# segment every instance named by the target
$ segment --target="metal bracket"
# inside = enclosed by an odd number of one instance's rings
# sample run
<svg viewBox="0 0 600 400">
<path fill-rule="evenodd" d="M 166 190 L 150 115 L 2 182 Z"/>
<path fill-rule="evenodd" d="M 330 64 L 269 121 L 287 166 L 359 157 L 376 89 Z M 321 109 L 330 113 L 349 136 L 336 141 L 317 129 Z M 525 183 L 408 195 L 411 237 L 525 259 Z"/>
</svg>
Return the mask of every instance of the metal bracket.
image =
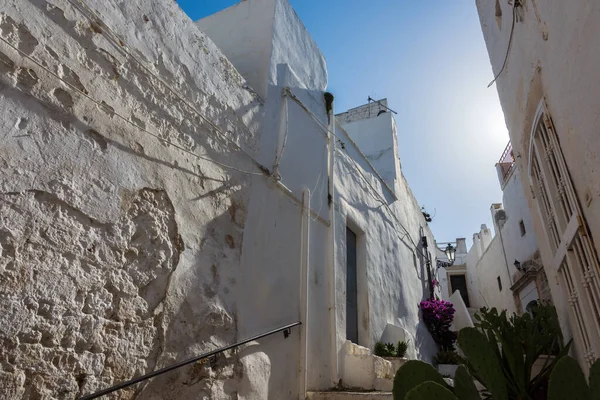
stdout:
<svg viewBox="0 0 600 400">
<path fill-rule="evenodd" d="M 284 338 L 286 339 L 290 336 L 291 332 L 291 328 L 286 328 L 288 329 L 283 330 Z"/>
<path fill-rule="evenodd" d="M 452 263 L 446 262 L 438 260 L 436 260 L 436 269 L 443 268 L 447 268 L 452 266 L 454 264 Z"/>
</svg>

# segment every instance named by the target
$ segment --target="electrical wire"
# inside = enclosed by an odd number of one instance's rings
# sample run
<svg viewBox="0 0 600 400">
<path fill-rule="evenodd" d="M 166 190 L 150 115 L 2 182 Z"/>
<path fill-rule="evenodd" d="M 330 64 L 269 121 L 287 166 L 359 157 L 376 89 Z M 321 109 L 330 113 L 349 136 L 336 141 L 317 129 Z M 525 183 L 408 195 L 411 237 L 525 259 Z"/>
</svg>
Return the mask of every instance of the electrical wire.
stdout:
<svg viewBox="0 0 600 400">
<path fill-rule="evenodd" d="M 291 91 L 288 87 L 284 88 L 284 89 L 294 101 L 300 105 L 302 109 L 306 112 L 328 133 L 335 137 L 342 142 L 342 138 L 334 133 L 317 118 Z M 405 233 L 401 240 L 408 237 L 415 250 L 424 257 L 426 257 L 413 240 L 409 232 L 404 226 L 396 217 L 393 211 L 388 205 L 386 200 L 381 197 L 377 201 L 381 203 L 390 213 L 398 225 L 401 226 Z M 379 196 L 378 192 L 364 175 L 355 160 L 349 155 L 348 151 L 344 148 L 345 151 L 348 157 L 354 164 L 355 168 L 374 193 L 375 193 Z M 358 146 L 348 137 L 349 141 L 358 149 Z M 368 160 L 364 157 L 368 164 L 375 170 Z M 380 181 L 387 186 L 387 184 L 379 177 Z"/>
<path fill-rule="evenodd" d="M 89 13 L 93 16 L 95 20 L 93 20 L 80 9 L 80 10 L 90 22 L 102 25 L 102 30 L 101 34 L 107 38 L 119 52 L 124 52 L 149 74 L 157 80 L 169 91 L 191 110 L 207 123 L 214 129 L 216 134 L 232 144 L 243 154 L 259 167 L 260 170 L 266 173 L 267 169 L 261 164 L 235 141 L 227 136 L 216 124 L 193 106 L 161 78 L 147 67 L 137 57 L 127 50 L 128 46 L 100 17 L 97 13 L 82 0 L 76 1 Z M 74 0 L 68 0 L 74 7 L 79 8 L 74 2 Z M 110 32 L 114 39 L 105 34 L 104 30 Z"/>
<path fill-rule="evenodd" d="M 380 196 L 378 192 L 364 175 L 356 162 L 350 155 L 346 153 L 346 158 L 350 160 L 353 164 L 355 169 L 370 188 L 372 192 L 368 192 L 373 198 L 384 206 L 389 212 L 391 216 L 398 226 L 402 228 L 404 232 L 399 232 L 395 229 L 398 236 L 401 241 L 408 237 L 414 249 L 418 253 L 425 258 L 428 258 L 421 250 L 418 246 L 413 240 L 409 232 L 399 220 L 396 216 L 394 212 L 391 208 L 387 203 L 384 198 Z"/>
<path fill-rule="evenodd" d="M 341 142 L 343 142 L 342 138 L 333 132 L 326 126 L 302 103 L 300 99 L 292 93 L 290 87 L 285 87 L 284 90 L 289 96 L 293 100 L 306 112 L 310 115 L 312 119 L 328 133 L 337 138 Z M 413 240 L 408 231 L 400 221 L 396 217 L 393 211 L 388 205 L 386 200 L 381 197 L 377 199 L 390 213 L 397 224 L 404 230 L 404 235 L 399 239 L 403 240 L 408 237 L 415 250 L 424 257 L 426 257 L 421 251 Z M 346 154 L 355 166 L 355 168 L 359 174 L 375 194 L 379 195 L 378 191 L 373 186 L 370 182 L 364 175 L 356 162 L 349 154 L 344 147 Z M 351 143 L 358 149 L 358 146 L 348 137 Z M 368 160 L 364 157 L 368 164 L 375 170 Z M 379 177 L 380 181 L 387 186 L 383 180 Z"/>
<path fill-rule="evenodd" d="M 374 167 L 366 157 L 360 150 L 356 144 L 349 136 L 346 131 L 347 138 L 343 139 L 339 136 L 330 130 L 329 127 L 323 124 L 314 113 L 311 112 L 302 102 L 299 98 L 292 93 L 289 87 L 285 87 L 284 89 L 288 94 L 305 112 L 309 114 L 314 121 L 324 130 L 325 137 L 327 137 L 327 133 L 338 139 L 342 144 L 344 140 L 349 141 L 357 150 L 363 157 L 369 166 L 375 171 L 377 170 Z M 384 185 L 387 186 L 387 184 L 381 177 L 377 176 L 379 181 Z"/>
<path fill-rule="evenodd" d="M 273 169 L 273 175 L 276 180 L 281 180 L 281 176 L 279 173 L 279 169 L 281 162 L 287 143 L 288 136 L 289 118 L 288 102 L 287 98 L 287 94 L 284 88 L 283 95 L 283 102 L 282 106 L 283 108 L 282 112 L 285 116 L 285 119 L 282 118 L 281 124 L 285 123 L 285 131 L 283 140 L 280 148 L 278 148 Z M 280 131 L 282 128 L 280 125 Z"/>
<path fill-rule="evenodd" d="M 492 86 L 500 76 L 504 70 L 507 64 L 508 58 L 510 53 L 516 20 L 516 8 L 519 0 L 515 0 L 513 5 L 512 16 L 512 23 L 506 55 L 501 69 L 491 82 L 487 86 L 488 88 Z"/>
<path fill-rule="evenodd" d="M 201 160 L 207 161 L 228 169 L 251 175 L 265 175 L 264 171 L 260 173 L 256 172 L 246 171 L 233 166 L 228 165 L 197 154 L 181 146 L 167 140 L 161 137 L 157 134 L 151 132 L 113 110 L 110 112 L 125 122 L 135 127 L 139 130 L 156 138 L 162 142 L 174 147 Z M 42 69 L 62 82 L 68 87 L 96 104 L 101 109 L 106 109 L 106 103 L 102 103 L 81 90 L 52 71 L 34 58 L 22 51 L 2 37 L 0 37 L 0 40 L 9 46 L 23 57 L 28 59 Z"/>
<path fill-rule="evenodd" d="M 323 164 L 318 176 L 318 178 L 314 186 L 312 191 L 310 192 L 311 200 L 311 204 L 312 202 L 313 193 L 315 193 L 316 189 L 320 182 L 323 175 L 323 173 L 325 169 L 325 164 Z M 323 201 L 321 204 L 317 213 L 317 217 L 312 221 L 315 222 L 319 217 L 321 212 L 324 205 L 327 201 Z M 321 158 L 321 160 L 326 152 L 328 146 L 326 144 L 323 149 L 323 154 Z M 323 191 L 322 189 L 320 195 L 324 192 Z"/>
<path fill-rule="evenodd" d="M 240 172 L 253 175 L 268 175 L 268 170 L 248 153 L 236 142 L 223 133 L 218 126 L 185 100 L 181 95 L 175 91 L 165 82 L 144 65 L 141 61 L 127 50 L 127 46 L 109 26 L 82 0 L 77 0 L 88 12 L 94 16 L 96 20 L 92 21 L 90 17 L 84 14 L 93 23 L 100 24 L 116 38 L 111 38 L 107 35 L 103 35 L 118 49 L 125 52 L 153 77 L 163 84 L 168 90 L 210 125 L 211 125 L 217 134 L 227 141 L 233 144 L 241 152 L 254 162 L 260 169 L 261 173 L 246 171 L 216 161 L 199 155 L 171 142 L 164 139 L 129 120 L 116 112 L 113 113 L 125 122 L 134 126 L 140 130 L 180 150 L 200 159 Z M 0 37 L 2 41 L 18 52 L 24 57 L 29 59 L 41 68 L 64 83 L 71 88 L 95 103 L 100 107 L 104 109 L 105 105 L 90 96 L 51 71 L 36 60 L 20 50 L 4 39 Z M 284 89 L 296 103 L 297 103 L 328 133 L 336 137 L 341 141 L 342 139 L 334 133 L 317 118 L 291 91 L 288 87 Z M 379 200 L 388 210 L 396 221 L 403 229 L 417 251 L 423 255 L 423 254 L 414 242 L 406 229 L 397 219 L 395 215 L 385 200 Z M 379 194 L 362 173 L 355 161 L 348 155 L 355 165 L 355 168 L 375 193 Z M 514 27 L 515 14 L 513 6 L 513 26 L 511 30 L 511 40 L 509 40 L 509 51 Z M 74 6 L 78 8 L 72 0 L 67 0 Z"/>
</svg>

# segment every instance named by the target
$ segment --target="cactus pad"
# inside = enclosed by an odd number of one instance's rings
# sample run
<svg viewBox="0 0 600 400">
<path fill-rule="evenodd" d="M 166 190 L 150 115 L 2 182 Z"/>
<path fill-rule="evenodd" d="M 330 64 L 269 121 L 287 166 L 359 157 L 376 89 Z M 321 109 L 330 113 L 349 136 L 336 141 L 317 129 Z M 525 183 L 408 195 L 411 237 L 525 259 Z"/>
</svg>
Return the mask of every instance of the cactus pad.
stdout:
<svg viewBox="0 0 600 400">
<path fill-rule="evenodd" d="M 409 391 L 406 395 L 405 400 L 433 400 L 431 399 L 440 400 L 458 400 L 456 396 L 450 391 L 443 386 L 437 383 L 430 381 L 421 384 Z"/>
<path fill-rule="evenodd" d="M 551 372 L 548 391 L 548 400 L 589 400 L 591 396 L 585 377 L 576 360 L 568 356 L 564 356 L 558 361 Z"/>
<path fill-rule="evenodd" d="M 474 328 L 463 328 L 459 333 L 458 343 L 461 348 L 479 376 L 483 379 L 483 383 L 490 392 L 494 400 L 506 400 L 508 397 L 507 383 L 504 375 L 502 365 L 496 351 L 481 332 Z"/>
<path fill-rule="evenodd" d="M 466 369 L 466 368 L 461 365 L 457 370 L 454 379 L 454 391 L 456 396 L 461 400 L 481 400 L 481 398 L 471 376 Z"/>
<path fill-rule="evenodd" d="M 424 362 L 416 360 L 410 360 L 400 367 L 396 373 L 394 380 L 393 391 L 393 396 L 394 400 L 404 400 L 408 392 L 424 382 L 431 381 L 435 382 L 443 387 L 447 387 L 442 377 L 434 367 Z"/>
</svg>

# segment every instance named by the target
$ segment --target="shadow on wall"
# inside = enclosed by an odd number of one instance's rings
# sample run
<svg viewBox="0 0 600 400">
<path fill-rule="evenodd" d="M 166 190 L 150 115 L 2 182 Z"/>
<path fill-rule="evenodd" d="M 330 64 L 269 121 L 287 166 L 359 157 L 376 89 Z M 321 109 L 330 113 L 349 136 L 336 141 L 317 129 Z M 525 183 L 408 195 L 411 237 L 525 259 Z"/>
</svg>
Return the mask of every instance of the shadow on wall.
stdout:
<svg viewBox="0 0 600 400">
<path fill-rule="evenodd" d="M 204 290 L 182 289 L 188 294 L 172 312 L 166 333 L 168 346 L 163 352 L 163 363 L 167 365 L 191 356 L 297 320 L 299 292 L 299 254 L 301 210 L 262 177 L 255 177 L 251 186 L 251 198 L 247 205 L 235 196 L 241 189 L 226 181 L 218 188 L 191 200 L 197 200 L 210 196 L 216 207 L 222 202 L 230 202 L 226 212 L 211 220 L 201 235 L 200 252 L 191 264 L 198 267 L 180 272 L 176 288 L 200 288 Z M 297 373 L 297 348 L 300 338 L 300 329 L 293 329 L 290 337 L 285 340 L 278 335 L 261 339 L 259 345 L 249 346 L 238 353 L 220 357 L 213 369 L 206 364 L 188 367 L 156 379 L 145 388 L 142 397 L 163 391 L 166 386 L 175 397 L 197 396 L 199 392 L 212 397 L 220 391 L 226 396 L 260 394 L 259 398 L 268 398 L 270 394 L 294 392 L 295 379 L 288 379 Z M 326 145 L 325 133 L 303 109 L 289 98 L 287 149 L 280 163 L 283 181 L 298 198 L 303 187 L 317 188 L 316 206 L 326 205 L 327 191 L 318 189 L 320 165 L 325 165 L 327 154 L 320 149 L 319 141 Z M 261 139 L 261 161 L 270 168 L 277 152 L 279 128 L 282 121 L 283 91 L 282 86 L 269 86 L 269 97 L 262 120 L 255 120 L 265 133 Z M 300 100 L 317 115 L 325 116 L 323 92 L 299 89 L 292 73 L 285 65 L 281 65 L 282 78 Z M 224 249 L 221 254 L 202 254 L 204 246 Z M 300 169 L 298 164 L 306 165 L 306 159 L 320 160 Z M 326 190 L 326 176 L 319 181 Z M 271 371 L 271 365 L 286 366 Z M 244 243 L 244 236 L 251 241 Z M 212 299 L 204 305 L 206 298 Z"/>
<path fill-rule="evenodd" d="M 236 319 L 227 308 L 234 306 L 230 298 L 236 298 L 233 293 L 228 300 L 226 294 L 232 288 L 225 286 L 219 288 L 219 270 L 214 260 L 201 260 L 197 269 L 206 275 L 212 274 L 212 278 L 203 280 L 197 287 L 204 287 L 204 294 L 196 298 L 191 298 L 202 291 L 189 290 L 189 295 L 174 316 L 167 319 L 164 314 L 168 305 L 161 303 L 169 296 L 166 292 L 169 278 L 156 280 L 155 284 L 161 283 L 165 287 L 157 289 L 154 284 L 142 284 L 139 292 L 160 298 L 160 313 L 154 316 L 156 320 L 143 328 L 154 330 L 158 336 L 148 337 L 130 326 L 131 334 L 140 333 L 140 338 L 131 340 L 132 344 L 143 340 L 143 347 L 149 346 L 149 354 L 129 348 L 137 359 L 124 362 L 119 368 L 121 355 L 106 348 L 106 344 L 100 344 L 98 348 L 107 351 L 106 366 L 114 365 L 105 371 L 117 370 L 111 378 L 95 375 L 88 370 L 78 379 L 80 393 L 90 392 L 150 371 L 154 369 L 205 351 L 203 344 L 212 343 L 211 336 L 216 335 L 226 338 L 228 343 L 236 338 Z M 2 83 L 1 93 L 16 105 L 42 120 L 50 118 L 62 126 L 65 134 L 78 135 L 101 153 L 106 153 L 110 147 L 150 162 L 169 168 L 174 172 L 194 176 L 205 193 L 191 200 L 196 201 L 210 197 L 213 204 L 230 201 L 229 209 L 222 215 L 209 223 L 207 229 L 212 240 L 224 242 L 219 245 L 227 250 L 219 256 L 227 258 L 226 252 L 241 248 L 242 230 L 245 217 L 243 202 L 237 199 L 234 190 L 236 186 L 235 178 L 216 179 L 205 176 L 199 166 L 193 170 L 180 165 L 169 152 L 149 154 L 142 144 L 134 140 L 129 129 L 112 127 L 110 132 L 101 132 L 72 114 L 72 108 L 77 100 L 68 91 L 57 88 L 51 94 L 56 98 L 46 97 L 38 98 Z M 215 379 L 231 379 L 236 383 L 244 373 L 237 364 L 223 372 L 224 377 L 206 372 L 206 366 L 194 366 L 165 377 L 164 383 L 182 378 L 183 387 L 194 386 L 193 391 L 197 391 L 198 376 L 202 376 L 200 369 Z M 210 139 L 205 135 L 195 135 L 196 139 L 190 146 L 190 151 L 202 146 L 206 156 L 225 160 L 234 158 L 240 154 L 224 145 L 217 150 L 206 144 Z M 227 305 L 223 310 L 215 305 L 221 303 L 215 299 L 213 303 L 199 309 L 205 298 L 215 298 L 217 289 Z M 42 146 L 46 141 L 52 140 L 48 132 L 36 132 L 28 135 Z M 164 392 L 164 386 L 149 383 L 148 391 Z M 21 85 L 36 85 L 36 77 L 30 82 L 16 81 L 21 89 L 32 89 Z M 151 258 L 160 261 L 164 254 L 142 253 Z M 114 301 L 113 308 L 128 307 L 126 301 Z M 192 343 L 190 347 L 169 348 L 170 344 Z M 162 332 L 165 318 L 172 322 L 166 333 Z M 111 136 L 123 137 L 123 143 L 112 140 Z M 147 298 L 148 305 L 156 309 L 155 301 Z M 221 234 L 226 227 L 233 225 L 238 227 Z M 227 285 L 235 285 L 235 279 L 226 279 Z M 113 111 L 107 107 L 102 110 L 110 116 Z M 153 346 L 148 341 L 157 340 L 161 342 Z M 231 258 L 239 266 L 239 256 Z M 207 188 L 222 184 L 212 191 Z M 160 252 L 160 247 L 156 244 L 153 249 Z M 87 221 L 88 217 L 83 216 L 78 220 Z M 174 325 L 179 325 L 182 329 L 172 329 Z M 238 185 L 235 191 L 239 192 L 243 189 Z M 178 352 L 175 359 L 171 350 Z M 158 144 L 159 139 L 151 138 Z M 115 329 L 122 329 L 113 324 Z"/>
<path fill-rule="evenodd" d="M 254 94 L 254 101 L 236 110 L 217 100 L 215 96 L 202 92 L 184 63 L 174 66 L 177 60 L 167 60 L 160 54 L 158 58 L 152 65 L 159 71 L 158 75 L 164 83 L 150 76 L 148 71 L 131 57 L 126 57 L 125 61 L 118 60 L 106 51 L 98 51 L 93 38 L 95 33 L 91 29 L 79 31 L 76 26 L 76 21 L 68 20 L 61 9 L 57 7 L 49 8 L 44 0 L 28 0 L 70 37 L 76 39 L 85 52 L 85 60 L 89 69 L 97 72 L 107 84 L 106 89 L 112 96 L 114 91 L 118 91 L 118 97 L 130 104 L 135 104 L 136 113 L 123 116 L 142 129 L 157 132 L 163 140 L 168 140 L 192 152 L 199 147 L 207 158 L 218 160 L 226 163 L 236 153 L 227 142 L 214 149 L 207 138 L 215 136 L 214 128 L 196 113 L 189 105 L 203 105 L 203 112 L 233 139 L 239 138 L 242 143 L 250 138 L 249 132 L 260 122 L 260 112 L 251 113 L 262 105 L 262 100 Z M 222 58 L 223 74 L 227 83 L 239 86 L 242 79 L 234 68 L 226 59 Z M 75 72 L 61 64 L 64 79 L 84 93 L 88 92 Z M 68 97 L 61 103 L 73 105 L 81 96 L 68 86 L 68 91 L 60 90 Z M 112 117 L 116 110 L 109 104 L 104 103 L 103 110 Z M 46 50 L 58 61 L 57 53 L 46 44 Z M 245 132 L 236 132 L 234 127 L 246 126 Z M 143 62 L 150 63 L 140 54 L 136 54 Z M 170 70 L 177 70 L 177 77 Z M 93 99 L 95 93 L 89 94 Z"/>
</svg>

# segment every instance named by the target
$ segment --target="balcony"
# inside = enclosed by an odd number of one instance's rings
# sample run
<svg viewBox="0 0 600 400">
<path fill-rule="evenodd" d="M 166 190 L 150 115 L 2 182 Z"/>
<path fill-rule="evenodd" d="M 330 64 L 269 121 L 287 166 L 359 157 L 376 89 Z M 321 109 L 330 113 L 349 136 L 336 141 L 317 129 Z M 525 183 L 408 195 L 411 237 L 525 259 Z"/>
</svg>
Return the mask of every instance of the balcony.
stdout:
<svg viewBox="0 0 600 400">
<path fill-rule="evenodd" d="M 512 145 L 509 141 L 499 161 L 496 165 L 499 180 L 502 190 L 505 187 L 515 168 L 515 160 Z"/>
</svg>

